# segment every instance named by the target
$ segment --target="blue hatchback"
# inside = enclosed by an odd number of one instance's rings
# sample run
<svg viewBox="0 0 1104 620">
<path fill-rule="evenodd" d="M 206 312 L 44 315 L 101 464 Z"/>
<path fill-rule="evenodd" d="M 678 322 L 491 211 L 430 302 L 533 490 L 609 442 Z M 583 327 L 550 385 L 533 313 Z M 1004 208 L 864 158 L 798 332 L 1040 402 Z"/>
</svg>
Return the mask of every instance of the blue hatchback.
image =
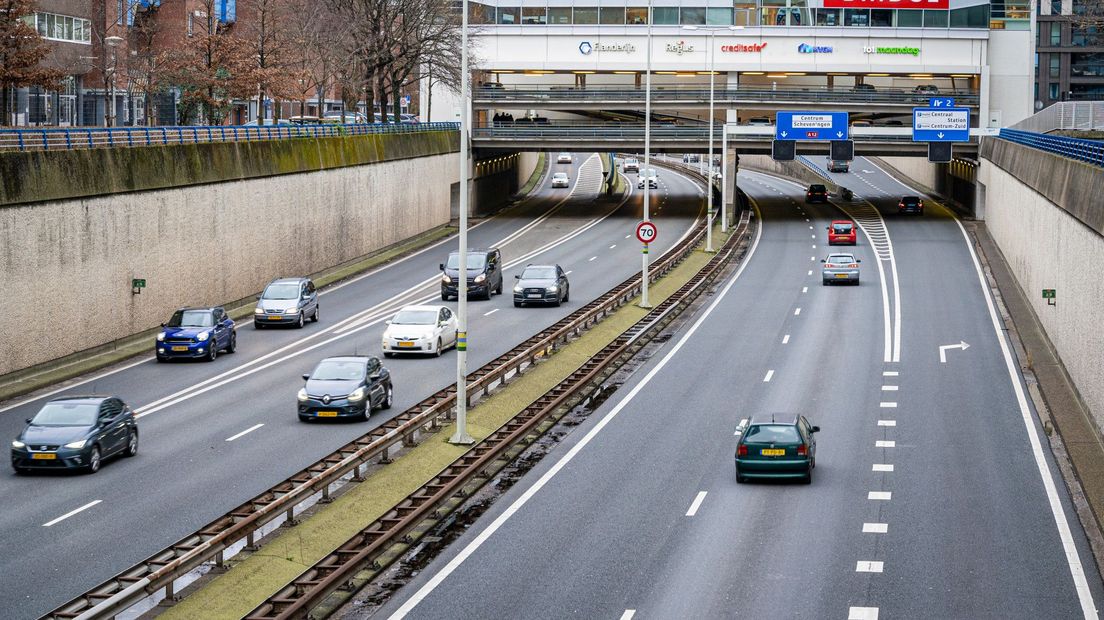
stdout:
<svg viewBox="0 0 1104 620">
<path fill-rule="evenodd" d="M 218 352 L 224 350 L 228 353 L 234 353 L 236 349 L 236 334 L 234 321 L 230 319 L 222 307 L 206 307 L 204 308 L 183 308 L 176 311 L 168 322 L 162 324 L 162 330 L 156 337 L 155 349 L 157 361 L 161 362 L 176 358 L 198 358 L 212 361 L 216 359 Z"/>
</svg>

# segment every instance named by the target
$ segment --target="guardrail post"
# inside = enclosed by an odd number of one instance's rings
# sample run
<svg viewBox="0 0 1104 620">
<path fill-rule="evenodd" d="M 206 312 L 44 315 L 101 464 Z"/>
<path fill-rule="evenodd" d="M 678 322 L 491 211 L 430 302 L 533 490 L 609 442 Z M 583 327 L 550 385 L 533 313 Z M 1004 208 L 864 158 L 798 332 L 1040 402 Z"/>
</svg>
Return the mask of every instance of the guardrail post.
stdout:
<svg viewBox="0 0 1104 620">
<path fill-rule="evenodd" d="M 251 551 L 255 551 L 258 547 L 255 540 L 255 532 L 249 532 L 246 537 L 246 542 L 245 549 Z"/>
<path fill-rule="evenodd" d="M 179 600 L 176 595 L 175 590 L 175 580 L 171 580 L 165 587 L 165 600 L 171 601 L 175 602 L 175 601 Z"/>
<path fill-rule="evenodd" d="M 325 484 L 322 490 L 322 496 L 317 503 L 323 504 L 327 504 L 333 501 L 330 494 L 330 484 Z"/>
<path fill-rule="evenodd" d="M 144 131 L 145 131 L 146 139 L 146 146 L 150 146 L 152 145 L 151 138 L 151 134 L 150 130 L 147 126 Z"/>
<path fill-rule="evenodd" d="M 362 482 L 365 480 L 364 473 L 364 464 L 357 464 L 354 469 L 352 480 L 356 482 Z"/>
<path fill-rule="evenodd" d="M 134 132 L 131 128 L 130 130 L 126 130 L 126 133 L 128 141 L 128 145 L 129 147 L 133 147 L 134 146 L 133 141 L 133 136 Z"/>
<path fill-rule="evenodd" d="M 224 551 L 220 551 L 216 553 L 215 559 L 215 563 L 218 568 L 225 569 L 225 558 Z"/>
<path fill-rule="evenodd" d="M 377 461 L 381 464 L 390 464 L 394 461 L 390 457 L 391 446 L 389 445 L 381 449 L 380 459 Z"/>
<path fill-rule="evenodd" d="M 295 526 L 299 524 L 299 520 L 295 518 L 294 507 L 293 505 L 287 509 L 286 514 L 286 522 L 288 526 Z"/>
<path fill-rule="evenodd" d="M 71 137 L 70 130 L 66 129 L 64 132 L 66 144 L 67 149 L 72 149 Z"/>
<path fill-rule="evenodd" d="M 417 438 L 418 434 L 418 430 L 416 429 L 405 435 L 404 434 L 402 442 L 404 446 L 408 447 L 412 447 L 418 444 L 418 440 Z"/>
<path fill-rule="evenodd" d="M 48 135 L 46 130 L 42 130 L 42 139 L 43 147 L 44 151 L 49 149 L 48 139 Z"/>
<path fill-rule="evenodd" d="M 108 127 L 107 131 L 108 141 L 109 146 L 114 146 L 114 142 L 112 129 Z"/>
</svg>

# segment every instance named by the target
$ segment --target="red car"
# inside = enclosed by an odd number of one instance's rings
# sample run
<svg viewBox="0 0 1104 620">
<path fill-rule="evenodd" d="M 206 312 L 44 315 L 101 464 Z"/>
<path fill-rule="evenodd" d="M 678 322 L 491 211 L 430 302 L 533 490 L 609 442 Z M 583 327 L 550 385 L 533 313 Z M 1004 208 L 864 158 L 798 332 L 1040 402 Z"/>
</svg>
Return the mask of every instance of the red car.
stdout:
<svg viewBox="0 0 1104 620">
<path fill-rule="evenodd" d="M 847 220 L 833 220 L 827 228 L 828 232 L 828 241 L 829 245 L 843 244 L 856 245 L 857 241 L 857 233 L 855 224 L 851 221 Z"/>
</svg>

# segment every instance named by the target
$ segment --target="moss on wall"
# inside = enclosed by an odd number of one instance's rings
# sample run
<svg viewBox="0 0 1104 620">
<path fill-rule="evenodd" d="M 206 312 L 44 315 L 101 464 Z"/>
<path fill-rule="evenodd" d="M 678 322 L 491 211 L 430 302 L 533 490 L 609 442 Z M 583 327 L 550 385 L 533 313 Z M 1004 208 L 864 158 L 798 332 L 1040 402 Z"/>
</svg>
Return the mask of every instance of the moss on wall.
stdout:
<svg viewBox="0 0 1104 620">
<path fill-rule="evenodd" d="M 161 146 L 0 153 L 0 206 L 4 206 L 169 188 L 323 170 L 456 152 L 459 142 L 459 132 L 426 131 L 412 133 L 289 139 L 248 142 L 217 142 Z"/>
</svg>

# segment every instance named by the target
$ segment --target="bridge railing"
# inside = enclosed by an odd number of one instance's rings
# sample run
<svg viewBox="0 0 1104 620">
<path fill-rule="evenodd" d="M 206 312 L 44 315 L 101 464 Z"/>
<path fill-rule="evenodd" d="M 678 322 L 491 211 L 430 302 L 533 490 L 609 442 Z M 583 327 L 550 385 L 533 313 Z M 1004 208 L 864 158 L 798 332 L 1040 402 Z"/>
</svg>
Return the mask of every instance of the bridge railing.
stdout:
<svg viewBox="0 0 1104 620">
<path fill-rule="evenodd" d="M 850 87 L 784 86 L 747 85 L 734 88 L 720 87 L 714 89 L 714 98 L 719 101 L 794 101 L 816 103 L 876 103 L 906 105 L 927 104 L 932 97 L 953 97 L 960 106 L 978 106 L 979 96 L 976 91 L 957 89 L 936 94 L 920 93 L 905 89 L 854 90 Z M 472 96 L 477 103 L 505 103 L 513 101 L 564 102 L 644 101 L 646 89 L 628 86 L 579 86 L 526 85 L 522 86 L 481 87 L 475 90 Z M 683 101 L 690 100 L 709 101 L 710 88 L 698 86 L 653 86 L 651 92 L 653 101 Z"/>
<path fill-rule="evenodd" d="M 450 122 L 430 123 L 327 124 L 315 125 L 217 126 L 128 127 L 122 128 L 40 128 L 0 129 L 0 151 L 59 150 L 151 146 L 222 142 L 245 142 L 265 140 L 421 132 L 432 131 L 457 131 L 460 123 Z"/>
<path fill-rule="evenodd" d="M 1000 129 L 999 138 L 1037 149 L 1097 166 L 1104 167 L 1104 141 L 1100 141 L 1066 137 L 1008 128 Z"/>
<path fill-rule="evenodd" d="M 1098 130 L 1104 130 L 1104 101 L 1085 101 L 1081 102 L 1061 102 L 1053 104 L 1032 116 L 1011 126 L 1012 129 L 1031 132 L 1044 133 L 1061 130 L 1079 130 L 1083 131 Z"/>
</svg>

